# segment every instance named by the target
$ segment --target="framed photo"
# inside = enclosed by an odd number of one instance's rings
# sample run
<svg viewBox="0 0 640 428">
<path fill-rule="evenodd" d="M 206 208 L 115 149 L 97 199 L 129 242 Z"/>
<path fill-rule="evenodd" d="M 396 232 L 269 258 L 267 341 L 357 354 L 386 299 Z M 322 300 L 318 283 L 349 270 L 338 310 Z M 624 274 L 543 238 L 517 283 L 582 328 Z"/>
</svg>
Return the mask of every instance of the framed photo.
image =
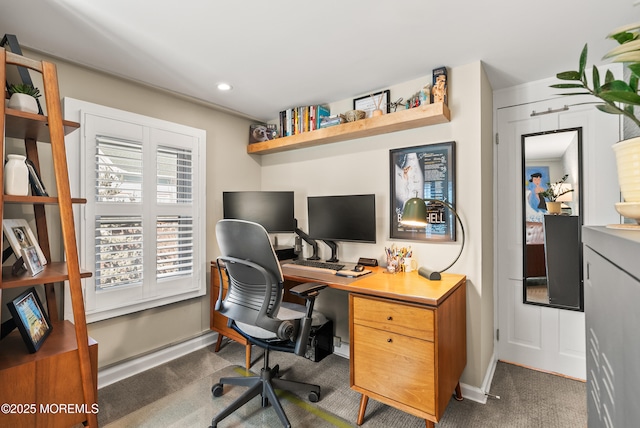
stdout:
<svg viewBox="0 0 640 428">
<path fill-rule="evenodd" d="M 31 246 L 22 249 L 22 255 L 25 267 L 27 268 L 28 273 L 32 276 L 34 276 L 41 272 L 44 268 L 40 260 L 37 252 L 35 246 Z"/>
<path fill-rule="evenodd" d="M 3 231 L 17 259 L 22 256 L 24 248 L 34 247 L 43 266 L 48 263 L 35 237 L 26 220 L 22 219 L 3 219 Z"/>
<path fill-rule="evenodd" d="M 373 110 L 375 110 L 377 106 L 387 115 L 390 111 L 390 90 L 387 90 L 358 98 L 353 100 L 353 110 L 362 110 L 366 112 L 365 118 L 371 118 Z"/>
<path fill-rule="evenodd" d="M 455 141 L 390 150 L 390 192 L 391 196 L 390 205 L 390 238 L 426 241 L 456 241 L 456 219 L 454 214 L 443 205 L 434 205 L 428 211 L 429 219 L 437 219 L 423 227 L 402 225 L 401 222 L 404 205 L 409 199 L 414 198 L 444 200 L 455 208 Z"/>
<path fill-rule="evenodd" d="M 27 166 L 29 173 L 29 181 L 31 185 L 32 193 L 35 196 L 49 196 L 39 175 L 33 163 L 30 159 L 26 159 L 25 163 Z"/>
<path fill-rule="evenodd" d="M 6 304 L 13 317 L 14 321 L 20 332 L 30 353 L 35 353 L 41 346 L 53 329 L 48 316 L 44 310 L 36 292 L 35 288 L 31 287 L 19 296 Z"/>
</svg>

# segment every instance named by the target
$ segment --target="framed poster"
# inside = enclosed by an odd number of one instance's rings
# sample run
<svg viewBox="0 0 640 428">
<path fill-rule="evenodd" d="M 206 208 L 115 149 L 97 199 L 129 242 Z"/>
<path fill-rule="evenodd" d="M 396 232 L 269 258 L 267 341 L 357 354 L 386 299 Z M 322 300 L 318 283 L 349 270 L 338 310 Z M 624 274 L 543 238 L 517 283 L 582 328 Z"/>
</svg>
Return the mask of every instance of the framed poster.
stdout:
<svg viewBox="0 0 640 428">
<path fill-rule="evenodd" d="M 456 219 L 454 213 L 443 205 L 437 204 L 429 204 L 427 208 L 431 222 L 425 226 L 405 226 L 400 223 L 404 205 L 409 199 L 414 198 L 443 200 L 455 207 L 455 141 L 390 150 L 390 220 L 390 238 L 429 241 L 456 241 Z"/>
<path fill-rule="evenodd" d="M 45 312 L 36 292 L 35 288 L 32 287 L 11 301 L 7 303 L 9 310 L 13 317 L 14 321 L 20 332 L 30 353 L 35 353 L 41 346 L 52 330 L 52 326 L 46 312 Z"/>
<path fill-rule="evenodd" d="M 550 180 L 549 175 L 549 166 L 525 166 L 524 179 L 524 193 L 526 201 L 526 221 L 542 223 L 545 214 L 547 214 L 546 199 L 539 194 L 545 191 Z"/>
</svg>

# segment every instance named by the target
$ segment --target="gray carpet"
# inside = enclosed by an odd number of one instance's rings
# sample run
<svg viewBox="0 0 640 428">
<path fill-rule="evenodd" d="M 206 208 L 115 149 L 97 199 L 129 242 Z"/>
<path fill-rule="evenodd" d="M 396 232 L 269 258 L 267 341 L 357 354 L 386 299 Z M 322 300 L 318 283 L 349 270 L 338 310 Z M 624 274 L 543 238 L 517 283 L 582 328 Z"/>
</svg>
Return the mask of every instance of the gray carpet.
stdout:
<svg viewBox="0 0 640 428">
<path fill-rule="evenodd" d="M 244 365 L 244 347 L 229 341 L 217 354 L 209 347 L 157 367 L 99 390 L 99 425 L 106 428 L 139 427 L 207 427 L 212 417 L 235 397 L 245 388 L 226 386 L 223 397 L 212 398 L 210 387 L 220 376 L 239 375 L 238 366 Z M 489 398 L 485 405 L 468 400 L 458 401 L 452 400 L 437 428 L 480 427 L 530 428 L 537 427 L 586 427 L 586 387 L 584 383 L 500 362 L 497 366 L 490 392 L 502 399 Z M 360 395 L 349 388 L 349 361 L 333 354 L 317 363 L 287 354 L 273 352 L 270 363 L 280 365 L 282 377 L 301 380 L 322 386 L 321 400 L 317 403 L 309 403 L 305 397 L 299 398 L 292 394 L 284 394 L 282 401 L 285 412 L 294 427 L 336 427 L 355 426 Z M 363 427 L 368 428 L 384 427 L 423 428 L 425 421 L 370 399 Z M 259 398 L 255 398 L 245 408 L 221 422 L 218 427 L 279 427 L 280 423 L 272 407 L 261 408 Z M 254 348 L 252 372 L 258 373 L 262 365 L 261 351 Z"/>
</svg>

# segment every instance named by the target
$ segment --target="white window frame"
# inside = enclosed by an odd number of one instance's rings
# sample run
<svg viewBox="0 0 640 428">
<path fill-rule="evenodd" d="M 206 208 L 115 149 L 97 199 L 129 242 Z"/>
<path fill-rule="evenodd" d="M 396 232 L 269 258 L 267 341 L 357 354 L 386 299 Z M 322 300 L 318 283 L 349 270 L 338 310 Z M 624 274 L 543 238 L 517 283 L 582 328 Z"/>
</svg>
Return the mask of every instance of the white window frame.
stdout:
<svg viewBox="0 0 640 428">
<path fill-rule="evenodd" d="M 80 130 L 73 132 L 66 137 L 67 152 L 72 196 L 87 198 L 87 203 L 74 207 L 80 264 L 83 270 L 90 270 L 94 275 L 82 281 L 87 322 L 94 322 L 206 295 L 206 203 L 205 199 L 206 167 L 206 131 L 154 118 L 65 97 L 63 101 L 65 119 L 80 122 Z M 140 141 L 143 147 L 143 203 L 131 204 L 133 211 L 142 217 L 144 232 L 144 278 L 140 286 L 124 287 L 97 291 L 95 286 L 95 226 L 97 202 L 95 196 L 95 135 L 100 135 L 132 141 Z M 193 222 L 193 271 L 190 275 L 166 279 L 156 279 L 156 219 L 165 215 L 182 215 L 191 217 Z M 184 148 L 191 151 L 193 163 L 192 202 L 176 204 L 158 203 L 156 196 L 156 155 L 158 147 Z M 123 214 L 118 210 L 117 203 L 113 203 L 113 207 L 107 207 L 106 212 L 114 215 Z M 65 309 L 65 318 L 70 319 L 70 313 Z"/>
</svg>

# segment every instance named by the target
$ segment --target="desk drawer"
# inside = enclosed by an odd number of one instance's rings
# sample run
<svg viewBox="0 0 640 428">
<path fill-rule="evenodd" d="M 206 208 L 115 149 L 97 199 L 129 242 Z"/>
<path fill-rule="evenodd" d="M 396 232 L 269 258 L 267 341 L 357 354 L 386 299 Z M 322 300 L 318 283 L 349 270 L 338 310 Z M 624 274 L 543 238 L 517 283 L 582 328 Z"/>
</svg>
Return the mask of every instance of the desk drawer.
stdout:
<svg viewBox="0 0 640 428">
<path fill-rule="evenodd" d="M 353 331 L 354 335 L 351 339 L 353 346 L 353 371 L 352 376 L 353 384 L 359 387 L 428 413 L 435 414 L 434 343 L 427 341 L 359 325 L 353 325 Z"/>
<path fill-rule="evenodd" d="M 382 330 L 431 341 L 434 341 L 434 310 L 429 308 L 411 304 L 403 303 L 363 296 L 353 295 L 352 300 L 352 314 L 354 324 L 359 324 Z"/>
</svg>

